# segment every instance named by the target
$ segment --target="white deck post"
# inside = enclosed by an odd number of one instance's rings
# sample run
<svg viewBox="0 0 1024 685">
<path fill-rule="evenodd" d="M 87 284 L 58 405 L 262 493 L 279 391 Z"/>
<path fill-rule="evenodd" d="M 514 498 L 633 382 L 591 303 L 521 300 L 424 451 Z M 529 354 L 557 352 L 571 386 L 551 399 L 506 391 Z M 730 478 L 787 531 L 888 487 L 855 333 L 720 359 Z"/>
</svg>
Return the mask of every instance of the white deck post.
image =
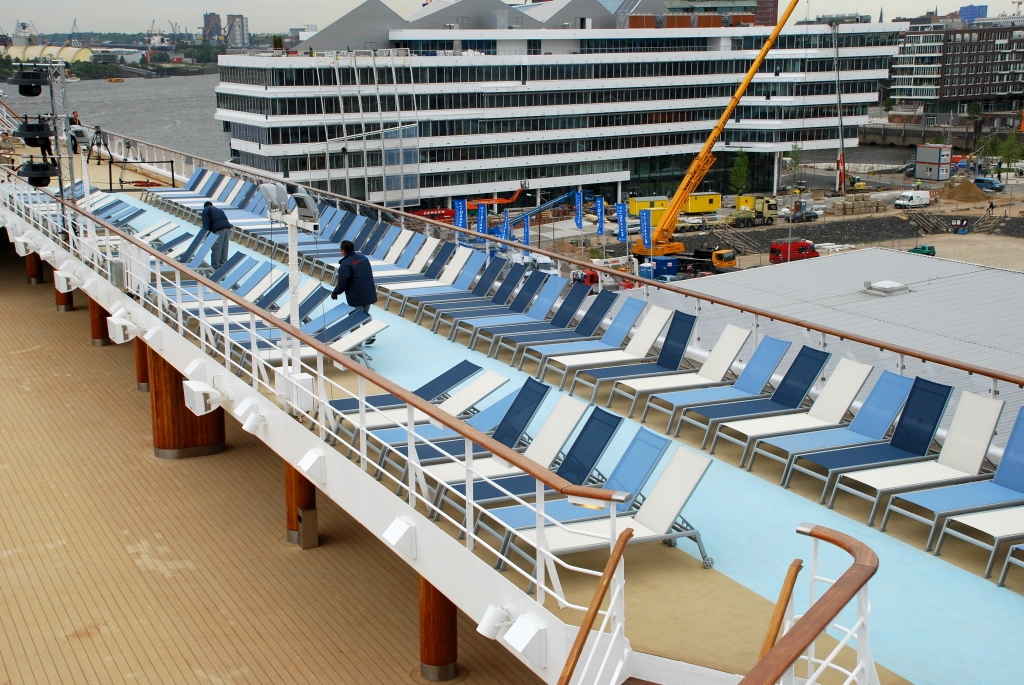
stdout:
<svg viewBox="0 0 1024 685">
<path fill-rule="evenodd" d="M 474 547 L 474 476 L 472 472 L 473 464 L 473 442 L 468 438 L 464 438 L 464 458 L 466 478 L 465 485 L 465 495 L 466 515 L 465 519 L 466 535 L 466 547 L 468 551 L 473 551 Z"/>
<path fill-rule="evenodd" d="M 537 601 L 543 606 L 545 589 L 545 574 L 547 559 L 544 553 L 547 549 L 545 529 L 544 508 L 544 483 L 536 479 L 536 497 L 535 501 L 536 519 L 536 561 Z"/>
<path fill-rule="evenodd" d="M 359 455 L 361 468 L 365 472 L 368 466 L 367 455 L 366 407 L 366 380 L 361 374 L 358 378 L 358 402 L 359 414 L 358 418 L 359 440 Z"/>
<path fill-rule="evenodd" d="M 249 319 L 250 343 L 252 382 L 253 389 L 258 389 L 259 377 L 257 365 L 258 353 L 258 348 L 256 336 L 256 320 L 254 312 L 249 312 Z"/>
<path fill-rule="evenodd" d="M 407 433 L 408 451 L 409 505 L 415 507 L 415 489 L 417 474 L 418 462 L 418 458 L 414 432 L 415 409 L 410 405 L 407 406 Z M 442 487 L 439 483 L 438 487 Z"/>
</svg>

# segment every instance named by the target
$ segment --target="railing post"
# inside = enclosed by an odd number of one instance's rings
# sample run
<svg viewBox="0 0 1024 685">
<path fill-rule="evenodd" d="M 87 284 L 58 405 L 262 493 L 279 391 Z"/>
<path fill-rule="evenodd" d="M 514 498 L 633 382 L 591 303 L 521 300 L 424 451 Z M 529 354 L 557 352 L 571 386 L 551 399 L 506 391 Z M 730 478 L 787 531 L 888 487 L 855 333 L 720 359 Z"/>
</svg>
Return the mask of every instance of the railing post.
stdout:
<svg viewBox="0 0 1024 685">
<path fill-rule="evenodd" d="M 252 385 L 254 389 L 258 389 L 258 348 L 256 336 L 256 321 L 255 314 L 250 311 L 249 316 L 250 348 L 251 360 Z"/>
<path fill-rule="evenodd" d="M 693 336 L 695 340 L 696 347 L 700 349 L 700 328 L 701 306 L 701 300 L 698 298 L 695 305 L 695 315 L 696 319 L 694 325 Z"/>
<path fill-rule="evenodd" d="M 469 438 L 465 438 L 464 443 L 464 459 L 466 476 L 465 487 L 465 493 L 466 515 L 465 519 L 466 535 L 466 547 L 468 551 L 472 552 L 474 548 L 474 475 L 472 472 L 474 444 Z"/>
<path fill-rule="evenodd" d="M 360 375 L 358 379 L 358 400 L 359 414 L 358 418 L 359 442 L 359 451 L 360 465 L 365 473 L 368 465 L 367 452 L 366 409 L 366 381 L 364 377 Z"/>
<path fill-rule="evenodd" d="M 809 587 L 809 607 L 813 606 L 816 600 L 816 586 L 818 575 L 818 560 L 819 544 L 818 539 L 812 537 L 812 555 L 810 568 Z M 809 680 L 815 670 L 814 662 L 816 641 L 811 641 L 807 648 L 807 677 Z"/>
<path fill-rule="evenodd" d="M 758 344 L 759 320 L 759 315 L 754 314 L 753 331 L 753 339 L 755 350 Z"/>
<path fill-rule="evenodd" d="M 415 508 L 415 492 L 418 464 L 419 464 L 414 431 L 415 408 L 408 404 L 407 411 L 408 475 L 409 480 L 408 485 L 409 490 L 408 501 L 409 505 Z M 437 487 L 442 487 L 439 483 Z"/>
<path fill-rule="evenodd" d="M 545 484 L 537 479 L 535 504 L 536 516 L 536 564 L 537 602 L 543 605 L 545 593 L 545 574 L 547 559 L 545 555 L 547 548 L 545 529 L 544 504 Z"/>
<path fill-rule="evenodd" d="M 857 645 L 857 660 L 862 669 L 858 674 L 856 681 L 859 685 L 879 685 L 879 681 L 873 658 L 871 653 L 869 637 L 870 631 L 870 603 L 868 593 L 868 586 L 866 583 L 857 594 L 858 619 L 860 626 L 856 633 Z"/>
</svg>

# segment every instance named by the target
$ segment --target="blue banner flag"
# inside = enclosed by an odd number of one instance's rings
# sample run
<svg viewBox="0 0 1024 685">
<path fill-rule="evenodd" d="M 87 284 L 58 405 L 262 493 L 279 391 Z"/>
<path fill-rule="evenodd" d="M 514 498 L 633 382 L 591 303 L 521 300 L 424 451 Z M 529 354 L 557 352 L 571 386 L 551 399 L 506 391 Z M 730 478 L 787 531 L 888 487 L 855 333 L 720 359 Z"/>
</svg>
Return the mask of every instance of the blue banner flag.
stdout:
<svg viewBox="0 0 1024 685">
<path fill-rule="evenodd" d="M 617 238 L 619 242 L 628 242 L 627 211 L 628 207 L 626 203 L 616 203 L 615 207 L 618 226 L 618 234 Z"/>
<path fill-rule="evenodd" d="M 486 210 L 485 205 L 477 205 L 477 231 L 480 233 L 487 233 Z"/>
<path fill-rule="evenodd" d="M 582 229 L 582 204 L 583 204 L 582 200 L 583 196 L 581 191 L 577 191 L 575 195 L 575 224 L 578 229 Z"/>
<path fill-rule="evenodd" d="M 505 240 L 511 240 L 511 231 L 509 221 L 509 210 L 504 210 L 503 222 L 501 230 L 501 238 Z"/>
<path fill-rule="evenodd" d="M 455 212 L 454 219 L 454 226 L 464 229 L 468 227 L 467 220 L 467 200 L 463 199 L 461 200 L 455 200 L 453 203 L 453 208 Z"/>
<path fill-rule="evenodd" d="M 527 215 L 523 217 L 523 242 L 526 247 L 529 247 L 530 243 L 530 217 Z M 524 249 L 524 256 L 529 256 L 529 251 Z"/>
<path fill-rule="evenodd" d="M 648 249 L 652 248 L 651 239 L 651 210 L 647 209 L 639 210 L 640 230 L 644 247 Z"/>
<path fill-rule="evenodd" d="M 603 197 L 598 196 L 595 201 L 595 209 L 597 216 L 597 235 L 604 235 L 604 202 Z"/>
</svg>

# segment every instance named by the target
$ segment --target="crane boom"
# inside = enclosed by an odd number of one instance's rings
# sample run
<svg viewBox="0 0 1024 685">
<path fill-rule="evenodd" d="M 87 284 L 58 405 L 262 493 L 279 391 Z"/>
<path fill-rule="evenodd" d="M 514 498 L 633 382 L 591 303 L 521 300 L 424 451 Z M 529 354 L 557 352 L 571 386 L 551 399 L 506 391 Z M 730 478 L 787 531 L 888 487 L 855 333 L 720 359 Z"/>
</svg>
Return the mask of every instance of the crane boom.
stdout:
<svg viewBox="0 0 1024 685">
<path fill-rule="evenodd" d="M 692 192 L 698 188 L 705 175 L 712 167 L 715 161 L 712 151 L 745 91 L 760 68 L 767 54 L 798 4 L 799 0 L 790 0 L 788 7 L 767 39 L 706 141 L 701 151 L 691 163 L 683 179 L 657 225 L 652 231 L 650 250 L 644 246 L 642 239 L 639 239 L 632 249 L 635 254 L 650 255 L 660 255 L 684 252 L 683 243 L 672 240 L 679 213 Z"/>
</svg>

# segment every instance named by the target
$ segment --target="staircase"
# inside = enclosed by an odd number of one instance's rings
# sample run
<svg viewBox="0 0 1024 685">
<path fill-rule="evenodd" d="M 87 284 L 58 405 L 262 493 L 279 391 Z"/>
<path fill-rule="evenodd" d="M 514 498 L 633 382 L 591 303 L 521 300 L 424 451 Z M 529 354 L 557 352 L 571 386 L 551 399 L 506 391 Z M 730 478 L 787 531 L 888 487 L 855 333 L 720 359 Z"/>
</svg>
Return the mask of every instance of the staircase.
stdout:
<svg viewBox="0 0 1024 685">
<path fill-rule="evenodd" d="M 937 216 L 919 211 L 909 210 L 907 213 L 908 220 L 916 226 L 921 231 L 925 234 L 945 233 L 948 232 L 948 227 Z"/>
<path fill-rule="evenodd" d="M 981 217 L 971 228 L 971 233 L 991 233 L 1006 217 L 1002 215 L 988 214 Z"/>
<path fill-rule="evenodd" d="M 712 236 L 736 251 L 738 255 L 755 254 L 762 252 L 761 247 L 752 239 L 743 232 L 739 231 L 721 231 L 712 229 L 710 232 Z"/>
</svg>

